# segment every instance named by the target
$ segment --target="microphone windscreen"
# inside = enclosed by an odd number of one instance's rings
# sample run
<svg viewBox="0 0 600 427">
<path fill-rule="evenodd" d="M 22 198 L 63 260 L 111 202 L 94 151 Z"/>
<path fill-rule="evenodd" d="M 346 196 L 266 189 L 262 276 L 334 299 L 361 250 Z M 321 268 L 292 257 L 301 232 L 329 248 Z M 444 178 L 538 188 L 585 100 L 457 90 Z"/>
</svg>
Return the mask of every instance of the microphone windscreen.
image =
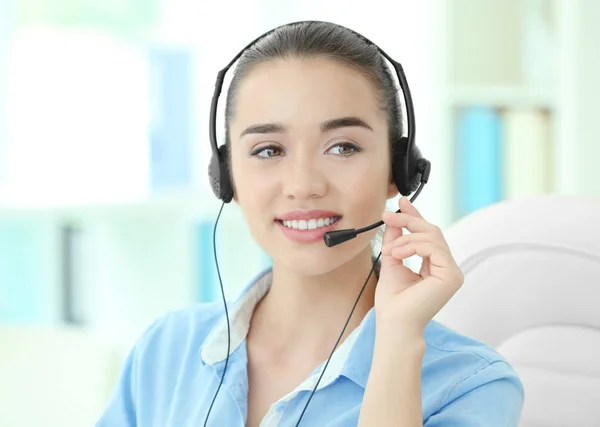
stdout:
<svg viewBox="0 0 600 427">
<path fill-rule="evenodd" d="M 344 229 L 346 230 L 341 230 L 331 231 L 324 234 L 324 239 L 326 246 L 331 247 L 352 239 L 356 237 L 357 233 L 355 229 Z"/>
</svg>

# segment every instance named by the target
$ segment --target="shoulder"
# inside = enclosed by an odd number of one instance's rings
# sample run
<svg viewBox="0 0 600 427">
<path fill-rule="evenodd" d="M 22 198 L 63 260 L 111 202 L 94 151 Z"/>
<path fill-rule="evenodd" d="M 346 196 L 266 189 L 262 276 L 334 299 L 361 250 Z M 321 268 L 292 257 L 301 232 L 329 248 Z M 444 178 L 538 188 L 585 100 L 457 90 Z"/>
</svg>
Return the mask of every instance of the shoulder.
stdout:
<svg viewBox="0 0 600 427">
<path fill-rule="evenodd" d="M 99 419 L 95 425 L 99 427 L 118 425 L 126 426 L 145 425 L 142 421 L 154 418 L 162 420 L 168 414 L 172 399 L 181 387 L 180 380 L 198 372 L 198 365 L 203 344 L 216 323 L 222 318 L 223 310 L 222 304 L 214 303 L 197 304 L 189 308 L 170 311 L 155 319 L 138 338 L 122 366 L 119 378 Z"/>
<path fill-rule="evenodd" d="M 485 343 L 459 333 L 436 321 L 431 321 L 425 332 L 426 349 L 423 361 L 423 388 L 430 391 L 424 397 L 424 405 L 428 405 L 430 414 L 442 411 L 450 412 L 452 407 L 461 408 L 463 404 L 472 409 L 480 405 L 487 408 L 497 406 L 501 402 L 507 406 L 502 416 L 515 418 L 519 416 L 524 398 L 524 390 L 520 378 L 509 362 L 497 351 Z M 488 411 L 488 418 L 493 415 Z"/>
<path fill-rule="evenodd" d="M 133 347 L 126 362 L 125 371 L 130 366 L 137 371 L 136 378 L 140 379 L 158 381 L 163 377 L 172 378 L 175 371 L 195 366 L 203 362 L 203 350 L 207 343 L 207 339 L 213 338 L 213 347 L 221 347 L 222 342 L 221 335 L 225 317 L 225 310 L 221 301 L 206 303 L 200 303 L 188 307 L 167 312 L 154 320 L 141 335 Z M 241 309 L 237 305 L 244 304 L 245 300 L 253 296 L 250 290 L 259 290 L 256 285 L 260 284 L 262 279 L 267 277 L 268 268 L 257 274 L 242 290 L 235 298 L 226 303 L 229 310 Z M 237 331 L 232 324 L 231 334 Z M 231 312 L 230 317 L 235 313 Z"/>
<path fill-rule="evenodd" d="M 485 366 L 494 362 L 506 362 L 501 354 L 486 343 L 477 340 L 452 329 L 439 322 L 432 320 L 426 328 L 424 335 L 427 347 L 426 350 L 426 356 L 439 360 L 440 358 L 447 359 L 451 362 L 460 364 L 467 363 L 468 367 Z"/>
<path fill-rule="evenodd" d="M 214 327 L 224 315 L 222 303 L 215 303 L 198 304 L 187 308 L 169 311 L 155 319 L 142 334 L 135 345 L 134 352 L 138 358 L 162 358 L 168 355 L 172 357 L 176 354 L 180 357 L 186 354 L 192 354 L 195 358 L 199 353 L 206 338 Z"/>
</svg>

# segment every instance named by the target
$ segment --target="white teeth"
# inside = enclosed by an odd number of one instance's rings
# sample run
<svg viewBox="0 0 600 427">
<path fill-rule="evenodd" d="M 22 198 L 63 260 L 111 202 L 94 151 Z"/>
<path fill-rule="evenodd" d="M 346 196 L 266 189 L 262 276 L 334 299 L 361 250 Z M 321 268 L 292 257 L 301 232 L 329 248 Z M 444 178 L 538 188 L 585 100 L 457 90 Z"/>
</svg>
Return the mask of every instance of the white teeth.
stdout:
<svg viewBox="0 0 600 427">
<path fill-rule="evenodd" d="M 336 221 L 339 217 L 333 217 L 329 218 L 324 218 L 304 220 L 288 220 L 282 221 L 283 225 L 288 228 L 303 230 L 311 230 L 330 225 Z"/>
</svg>

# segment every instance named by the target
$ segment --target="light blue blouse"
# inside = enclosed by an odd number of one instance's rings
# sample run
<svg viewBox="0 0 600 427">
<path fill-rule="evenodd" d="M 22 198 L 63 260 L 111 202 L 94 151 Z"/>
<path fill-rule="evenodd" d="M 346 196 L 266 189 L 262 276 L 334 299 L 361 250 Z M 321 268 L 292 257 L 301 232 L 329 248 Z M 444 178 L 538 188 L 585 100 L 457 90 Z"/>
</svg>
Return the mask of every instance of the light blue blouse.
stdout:
<svg viewBox="0 0 600 427">
<path fill-rule="evenodd" d="M 223 371 L 227 349 L 227 329 L 222 303 L 210 303 L 167 313 L 155 321 L 140 338 L 127 358 L 117 386 L 95 427 L 202 427 Z M 424 427 L 517 427 L 525 396 L 522 384 L 512 367 L 492 348 L 449 329 L 436 321 L 431 321 L 425 331 L 426 348 L 422 368 L 422 410 Z M 374 314 L 372 309 L 361 323 L 337 349 L 302 419 L 301 426 L 335 427 L 356 427 L 371 364 L 375 330 Z M 253 279 L 230 308 L 231 332 L 231 352 L 225 379 L 211 413 L 208 425 L 216 427 L 243 427 L 246 421 L 248 384 L 246 343 L 245 339 L 254 307 L 269 289 L 271 274 L 266 270 Z M 261 427 L 287 427 L 295 425 L 321 371 L 324 362 L 294 390 L 273 404 L 263 420 Z"/>
</svg>

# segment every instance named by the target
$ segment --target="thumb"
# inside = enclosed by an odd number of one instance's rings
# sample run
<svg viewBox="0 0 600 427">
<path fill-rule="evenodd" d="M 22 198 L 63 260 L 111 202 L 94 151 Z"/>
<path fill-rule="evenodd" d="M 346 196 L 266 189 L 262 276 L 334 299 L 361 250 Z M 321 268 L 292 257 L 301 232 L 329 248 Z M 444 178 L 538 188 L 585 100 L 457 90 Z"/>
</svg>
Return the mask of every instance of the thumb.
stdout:
<svg viewBox="0 0 600 427">
<path fill-rule="evenodd" d="M 403 235 L 403 231 L 402 227 L 390 225 L 388 221 L 385 221 L 385 219 L 395 215 L 395 212 L 384 212 L 382 215 L 382 219 L 386 222 L 385 229 L 382 240 L 382 247 L 388 243 L 392 242 Z"/>
<path fill-rule="evenodd" d="M 399 201 L 399 208 L 400 208 L 402 212 L 407 213 L 420 218 L 424 218 L 421 214 L 405 195 L 404 197 L 400 198 Z"/>
</svg>

